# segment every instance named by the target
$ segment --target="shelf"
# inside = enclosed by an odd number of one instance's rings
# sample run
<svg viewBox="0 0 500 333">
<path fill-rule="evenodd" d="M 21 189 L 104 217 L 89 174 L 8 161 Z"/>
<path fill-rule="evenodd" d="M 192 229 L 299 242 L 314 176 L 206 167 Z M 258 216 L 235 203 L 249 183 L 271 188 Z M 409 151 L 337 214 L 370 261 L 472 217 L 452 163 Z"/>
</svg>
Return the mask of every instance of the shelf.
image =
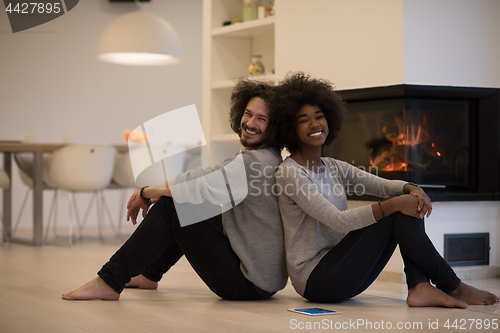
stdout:
<svg viewBox="0 0 500 333">
<path fill-rule="evenodd" d="M 218 134 L 212 135 L 212 141 L 217 142 L 238 141 L 239 143 L 240 139 L 239 137 L 236 133 L 232 132 L 234 133 Z"/>
<path fill-rule="evenodd" d="M 238 135 L 232 132 L 228 123 L 228 114 L 230 110 L 231 95 L 237 81 L 243 79 L 275 82 L 276 77 L 273 73 L 275 66 L 275 32 L 276 20 L 275 16 L 224 26 L 220 26 L 220 22 L 223 22 L 232 17 L 238 17 L 243 11 L 243 0 L 203 0 L 204 6 L 203 61 L 204 76 L 203 83 L 203 127 L 207 134 L 209 142 L 225 142 L 236 143 L 241 147 L 240 139 Z M 252 55 L 261 55 L 263 63 L 269 74 L 265 75 L 246 77 L 249 73 L 248 69 Z"/>
<path fill-rule="evenodd" d="M 213 89 L 231 89 L 233 88 L 235 83 L 238 79 L 234 79 L 232 80 L 224 80 L 212 82 L 211 87 Z M 255 76 L 251 77 L 247 77 L 246 79 L 255 80 L 269 80 L 274 81 L 275 79 L 275 75 L 273 74 L 269 74 L 267 75 Z"/>
<path fill-rule="evenodd" d="M 264 35 L 274 34 L 275 17 L 272 16 L 267 18 L 245 22 L 237 23 L 227 26 L 220 27 L 212 29 L 212 36 L 231 37 L 237 37 L 252 38 Z"/>
</svg>

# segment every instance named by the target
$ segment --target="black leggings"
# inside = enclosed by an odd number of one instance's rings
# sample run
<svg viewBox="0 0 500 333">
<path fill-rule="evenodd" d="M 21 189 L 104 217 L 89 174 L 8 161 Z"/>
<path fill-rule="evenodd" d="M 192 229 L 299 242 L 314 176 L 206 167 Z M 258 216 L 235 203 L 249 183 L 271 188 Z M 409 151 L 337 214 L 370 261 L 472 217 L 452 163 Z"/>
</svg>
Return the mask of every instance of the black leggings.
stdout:
<svg viewBox="0 0 500 333">
<path fill-rule="evenodd" d="M 151 209 L 132 235 L 101 269 L 98 274 L 111 288 L 120 293 L 132 277 L 142 274 L 154 281 L 159 281 L 163 273 L 178 261 L 184 253 L 193 268 L 211 290 L 221 298 L 233 300 L 252 300 L 269 298 L 274 294 L 260 289 L 247 279 L 240 270 L 240 260 L 233 250 L 227 237 L 223 234 L 221 226 L 221 215 L 204 221 L 181 228 L 172 197 L 162 197 Z"/>
<path fill-rule="evenodd" d="M 451 268 L 436 250 L 425 232 L 423 219 L 417 219 L 397 212 L 369 226 L 349 233 L 323 257 L 309 276 L 305 290 L 304 297 L 309 301 L 331 303 L 344 301 L 359 294 L 368 288 L 378 276 L 389 260 L 398 244 L 403 258 L 408 287 L 411 288 L 419 283 L 432 281 L 438 288 L 447 293 L 456 289 L 461 282 Z"/>
</svg>

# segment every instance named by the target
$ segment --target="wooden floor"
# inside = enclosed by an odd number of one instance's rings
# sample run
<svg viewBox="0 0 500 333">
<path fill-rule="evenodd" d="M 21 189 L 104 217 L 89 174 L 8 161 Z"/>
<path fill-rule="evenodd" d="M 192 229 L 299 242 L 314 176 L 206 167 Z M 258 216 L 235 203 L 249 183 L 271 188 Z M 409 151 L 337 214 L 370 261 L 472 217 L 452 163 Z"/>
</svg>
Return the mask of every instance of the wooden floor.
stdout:
<svg viewBox="0 0 500 333">
<path fill-rule="evenodd" d="M 128 289 L 123 292 L 119 301 L 63 301 L 60 294 L 74 289 L 94 277 L 97 271 L 119 246 L 113 242 L 102 243 L 94 239 L 88 238 L 72 247 L 57 245 L 36 247 L 14 244 L 0 244 L 0 333 L 21 332 L 65 332 L 231 332 L 281 332 L 316 329 L 335 331 L 343 326 L 345 330 L 365 332 L 370 331 L 386 332 L 391 324 L 393 331 L 399 330 L 397 325 L 403 325 L 400 330 L 407 332 L 452 332 L 456 331 L 479 332 L 496 332 L 500 330 L 500 304 L 492 306 L 469 306 L 467 310 L 436 308 L 408 308 L 405 303 L 406 289 L 403 284 L 377 282 L 363 294 L 349 301 L 340 304 L 318 305 L 325 308 L 342 311 L 338 316 L 312 317 L 288 312 L 287 308 L 319 306 L 308 302 L 296 294 L 290 284 L 270 300 L 245 302 L 225 301 L 212 294 L 184 259 L 164 276 L 157 290 Z M 472 284 L 500 294 L 500 279 L 468 281 Z M 499 325 L 495 331 L 490 324 L 495 322 Z M 433 329 L 437 324 L 438 330 L 429 329 L 429 324 Z M 450 328 L 444 326 L 448 321 Z M 487 322 L 491 328 L 486 329 Z"/>
</svg>

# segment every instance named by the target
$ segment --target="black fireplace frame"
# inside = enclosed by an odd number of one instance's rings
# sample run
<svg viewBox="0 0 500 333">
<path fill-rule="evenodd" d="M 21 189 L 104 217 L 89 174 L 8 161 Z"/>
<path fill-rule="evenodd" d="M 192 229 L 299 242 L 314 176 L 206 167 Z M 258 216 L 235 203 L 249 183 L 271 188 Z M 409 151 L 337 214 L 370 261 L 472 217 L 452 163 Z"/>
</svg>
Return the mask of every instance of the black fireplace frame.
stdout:
<svg viewBox="0 0 500 333">
<path fill-rule="evenodd" d="M 377 101 L 412 98 L 442 100 L 466 100 L 470 102 L 471 108 L 471 146 L 474 150 L 471 166 L 471 173 L 472 181 L 470 187 L 425 188 L 426 192 L 433 201 L 485 201 L 500 200 L 500 89 L 494 88 L 419 85 L 402 84 L 389 86 L 342 90 L 337 91 L 346 103 L 349 110 L 349 103 Z M 372 200 L 375 198 L 368 196 L 352 196 L 353 200 Z"/>
</svg>

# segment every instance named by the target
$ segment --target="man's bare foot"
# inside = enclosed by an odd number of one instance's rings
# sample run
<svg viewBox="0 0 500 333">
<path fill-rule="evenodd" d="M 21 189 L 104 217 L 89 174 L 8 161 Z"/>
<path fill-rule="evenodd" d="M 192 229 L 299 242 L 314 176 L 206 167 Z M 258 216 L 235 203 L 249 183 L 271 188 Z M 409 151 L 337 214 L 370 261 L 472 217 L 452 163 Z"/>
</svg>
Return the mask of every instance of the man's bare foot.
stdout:
<svg viewBox="0 0 500 333">
<path fill-rule="evenodd" d="M 142 274 L 132 278 L 130 282 L 125 285 L 125 288 L 129 288 L 134 287 L 145 289 L 157 289 L 158 287 L 158 283 L 150 280 L 145 277 Z"/>
<path fill-rule="evenodd" d="M 413 307 L 423 307 L 438 306 L 454 308 L 455 307 L 462 308 L 466 308 L 467 304 L 455 298 L 450 296 L 438 289 L 434 287 L 427 282 L 422 282 L 411 288 L 408 292 L 407 302 L 408 306 Z"/>
<path fill-rule="evenodd" d="M 468 285 L 462 282 L 461 282 L 458 288 L 454 291 L 449 293 L 449 295 L 466 303 L 470 305 L 491 305 L 499 302 L 499 298 L 493 294 L 486 291 L 480 290 L 474 287 Z"/>
<path fill-rule="evenodd" d="M 96 277 L 96 278 L 88 282 L 74 291 L 67 293 L 62 295 L 62 299 L 67 300 L 89 300 L 93 299 L 112 300 L 117 300 L 121 295 L 118 293 L 105 283 L 100 277 Z"/>
</svg>

